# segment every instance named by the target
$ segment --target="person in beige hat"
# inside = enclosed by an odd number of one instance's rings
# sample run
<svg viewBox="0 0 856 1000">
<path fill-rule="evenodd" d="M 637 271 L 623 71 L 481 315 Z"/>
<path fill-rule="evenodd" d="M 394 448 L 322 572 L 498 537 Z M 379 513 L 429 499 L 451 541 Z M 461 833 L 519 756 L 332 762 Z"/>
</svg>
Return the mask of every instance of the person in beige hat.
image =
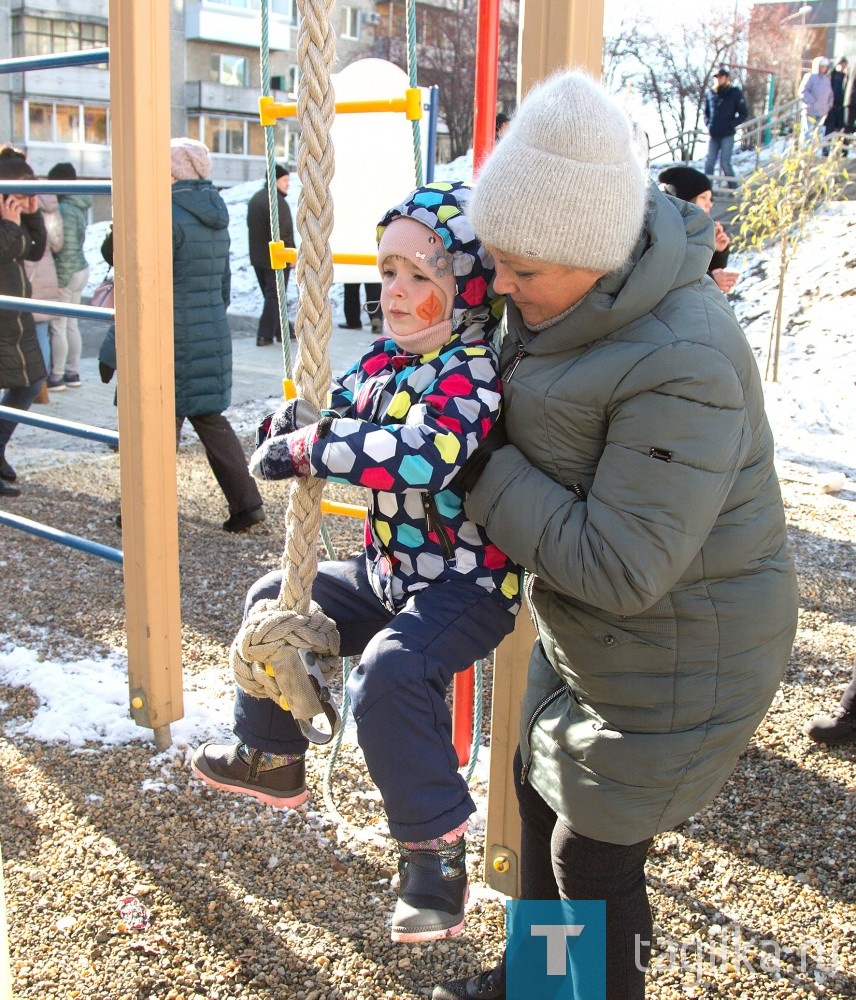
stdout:
<svg viewBox="0 0 856 1000">
<path fill-rule="evenodd" d="M 659 191 L 645 174 L 626 115 L 594 79 L 580 72 L 560 73 L 530 91 L 477 178 L 468 218 L 496 264 L 495 290 L 507 296 L 500 365 L 507 444 L 488 454 L 464 504 L 467 515 L 527 573 L 527 593 L 537 629 L 522 705 L 514 781 L 522 824 L 520 874 L 521 900 L 605 901 L 605 929 L 587 928 L 606 948 L 599 984 L 580 968 L 576 948 L 560 949 L 575 995 L 642 1000 L 653 929 L 645 879 L 646 857 L 654 836 L 687 820 L 717 794 L 766 712 L 779 685 L 795 633 L 798 595 L 756 360 L 728 304 L 706 273 L 714 246 L 714 224 L 704 213 Z M 535 933 L 522 907 L 512 922 L 505 962 L 476 976 L 434 988 L 434 1000 L 548 995 L 517 960 Z M 577 925 L 572 904 L 554 923 Z"/>
</svg>

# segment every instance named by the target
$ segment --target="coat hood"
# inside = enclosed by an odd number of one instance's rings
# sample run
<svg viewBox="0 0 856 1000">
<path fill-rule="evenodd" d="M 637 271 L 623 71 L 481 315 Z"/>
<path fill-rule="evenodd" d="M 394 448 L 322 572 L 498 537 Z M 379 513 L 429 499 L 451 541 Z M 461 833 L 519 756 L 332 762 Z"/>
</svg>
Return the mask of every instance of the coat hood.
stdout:
<svg viewBox="0 0 856 1000">
<path fill-rule="evenodd" d="M 227 207 L 211 182 L 207 180 L 198 180 L 194 181 L 178 181 L 172 185 L 172 198 L 173 204 L 183 209 L 208 228 L 218 230 L 227 228 L 229 224 L 229 216 Z"/>
<path fill-rule="evenodd" d="M 536 333 L 526 329 L 518 310 L 510 299 L 507 305 L 509 316 L 528 353 L 540 355 L 565 351 L 606 337 L 654 309 L 669 291 L 699 281 L 706 275 L 714 247 L 714 226 L 712 221 L 699 207 L 664 194 L 652 184 L 649 193 L 644 227 L 627 266 L 600 279 L 584 299 L 564 319 Z"/>
<path fill-rule="evenodd" d="M 83 211 L 87 211 L 91 206 L 93 201 L 91 195 L 81 194 L 65 194 L 57 196 L 60 202 L 65 202 L 74 206 Z"/>
<path fill-rule="evenodd" d="M 493 259 L 478 240 L 465 212 L 473 188 L 462 182 L 437 182 L 415 189 L 407 198 L 384 215 L 377 228 L 378 244 L 385 228 L 397 217 L 410 217 L 430 228 L 440 237 L 447 252 L 452 256 L 456 287 L 451 320 L 453 332 L 461 334 L 463 340 L 487 339 L 500 322 L 506 297 L 495 294 L 493 287 L 495 272 Z"/>
</svg>

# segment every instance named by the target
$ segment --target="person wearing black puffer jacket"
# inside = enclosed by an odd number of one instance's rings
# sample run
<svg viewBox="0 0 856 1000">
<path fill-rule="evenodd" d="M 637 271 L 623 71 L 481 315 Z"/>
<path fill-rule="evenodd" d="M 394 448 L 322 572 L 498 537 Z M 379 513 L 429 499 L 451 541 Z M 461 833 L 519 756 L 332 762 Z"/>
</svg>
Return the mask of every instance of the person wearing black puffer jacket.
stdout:
<svg viewBox="0 0 856 1000">
<path fill-rule="evenodd" d="M 35 195 L 0 194 L 0 293 L 25 298 L 31 296 L 31 286 L 24 267 L 24 261 L 38 261 L 44 253 L 47 239 L 45 223 L 39 211 Z M 0 313 L 0 384 L 3 388 L 0 405 L 27 411 L 43 387 L 47 374 L 43 356 L 38 343 L 32 313 L 2 309 Z M 20 495 L 16 472 L 5 458 L 5 449 L 18 423 L 0 419 L 0 497 L 14 497 Z M 33 172 L 24 159 L 14 157 L 0 161 L 0 180 L 33 179 Z"/>
</svg>

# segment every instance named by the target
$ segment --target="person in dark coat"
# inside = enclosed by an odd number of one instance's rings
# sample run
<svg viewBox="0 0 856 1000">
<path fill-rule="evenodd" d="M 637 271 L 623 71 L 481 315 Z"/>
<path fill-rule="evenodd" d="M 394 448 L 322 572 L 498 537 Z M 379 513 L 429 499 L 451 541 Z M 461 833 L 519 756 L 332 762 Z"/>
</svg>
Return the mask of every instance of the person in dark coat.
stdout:
<svg viewBox="0 0 856 1000">
<path fill-rule="evenodd" d="M 205 449 L 207 458 L 228 503 L 230 516 L 223 524 L 224 531 L 241 532 L 266 519 L 256 481 L 250 476 L 243 448 L 223 411 L 230 405 L 232 381 L 232 341 L 226 313 L 230 295 L 228 208 L 208 178 L 211 166 L 207 148 L 202 143 L 185 137 L 171 140 L 174 330 L 176 444 L 185 418 L 190 421 Z"/>
<path fill-rule="evenodd" d="M 657 179 L 663 191 L 681 200 L 698 206 L 709 216 L 713 206 L 712 186 L 710 179 L 702 172 L 686 166 L 674 166 L 660 172 Z M 721 222 L 715 221 L 714 241 L 715 247 L 707 272 L 713 279 L 722 292 L 726 294 L 733 289 L 738 276 L 736 271 L 727 269 L 730 240 Z"/>
<path fill-rule="evenodd" d="M 836 63 L 830 74 L 830 79 L 833 95 L 833 104 L 826 117 L 825 130 L 825 135 L 843 130 L 845 126 L 845 97 L 848 80 L 848 59 L 842 56 Z"/>
<path fill-rule="evenodd" d="M 250 262 L 254 268 L 263 297 L 264 303 L 258 326 L 257 346 L 266 346 L 282 339 L 275 271 L 271 268 L 269 246 L 272 239 L 268 188 L 264 186 L 251 197 L 247 209 L 247 224 Z M 295 243 L 292 218 L 286 199 L 290 178 L 288 169 L 280 165 L 275 166 L 280 238 L 285 247 L 294 247 Z M 291 269 L 289 265 L 283 272 L 284 286 L 286 290 Z"/>
<path fill-rule="evenodd" d="M 31 296 L 31 286 L 24 267 L 24 261 L 38 261 L 45 251 L 47 237 L 45 224 L 34 195 L 0 194 L 0 294 L 25 298 Z M 4 390 L 0 400 L 1 405 L 27 411 L 43 388 L 47 374 L 44 360 L 37 338 L 32 313 L 3 309 L 0 313 L 0 385 Z M 17 473 L 4 456 L 6 447 L 18 423 L 0 419 L 0 497 L 14 497 L 20 495 L 20 488 L 16 485 Z M 0 181 L 31 179 L 35 176 L 29 165 L 20 156 L 0 160 Z"/>
<path fill-rule="evenodd" d="M 709 141 L 704 173 L 712 176 L 718 158 L 723 174 L 729 177 L 735 176 L 731 161 L 735 135 L 737 127 L 749 117 L 748 108 L 741 88 L 732 84 L 729 70 L 722 65 L 716 73 L 713 87 L 706 93 L 703 106 L 703 118 L 709 133 Z M 737 184 L 729 183 L 730 188 Z"/>
<path fill-rule="evenodd" d="M 856 131 L 856 73 L 850 73 L 845 86 L 844 101 L 844 127 L 846 132 L 851 134 Z"/>
</svg>

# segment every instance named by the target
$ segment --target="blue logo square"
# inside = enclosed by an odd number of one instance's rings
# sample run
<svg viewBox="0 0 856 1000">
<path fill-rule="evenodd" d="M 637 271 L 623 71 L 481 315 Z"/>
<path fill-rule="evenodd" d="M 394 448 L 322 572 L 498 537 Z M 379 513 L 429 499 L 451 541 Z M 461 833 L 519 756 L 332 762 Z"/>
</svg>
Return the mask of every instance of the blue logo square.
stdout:
<svg viewBox="0 0 856 1000">
<path fill-rule="evenodd" d="M 606 987 L 605 904 L 604 900 L 559 900 L 551 901 L 511 900 L 506 903 L 506 997 L 512 1000 L 605 1000 Z"/>
</svg>

